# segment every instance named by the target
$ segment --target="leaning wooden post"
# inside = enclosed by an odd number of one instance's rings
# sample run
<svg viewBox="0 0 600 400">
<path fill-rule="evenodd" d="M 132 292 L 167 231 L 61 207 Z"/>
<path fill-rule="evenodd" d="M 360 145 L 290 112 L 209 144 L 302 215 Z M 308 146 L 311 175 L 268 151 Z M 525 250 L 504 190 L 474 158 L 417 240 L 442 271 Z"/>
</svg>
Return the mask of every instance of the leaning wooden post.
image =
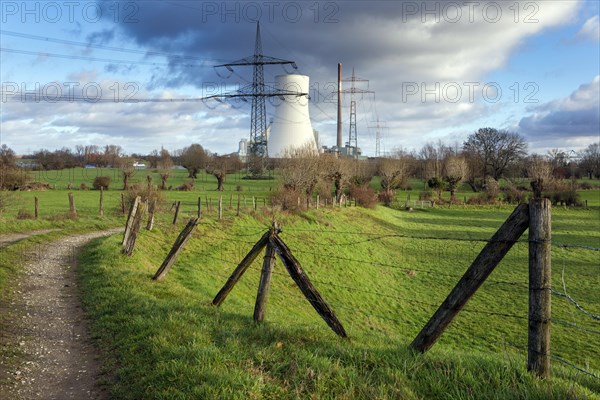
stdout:
<svg viewBox="0 0 600 400">
<path fill-rule="evenodd" d="M 461 310 L 514 244 L 529 226 L 529 209 L 526 203 L 518 206 L 488 242 L 448 296 L 410 345 L 414 349 L 423 352 L 432 347 L 454 318 Z"/>
<path fill-rule="evenodd" d="M 123 239 L 122 244 L 123 247 L 122 252 L 128 256 L 132 255 L 135 244 L 145 209 L 145 203 L 141 202 L 141 196 L 137 196 L 130 208 Z"/>
<path fill-rule="evenodd" d="M 185 244 L 191 237 L 194 230 L 198 224 L 200 219 L 198 218 L 191 218 L 187 224 L 178 236 L 175 241 L 170 251 L 160 267 L 152 278 L 154 280 L 159 280 L 163 278 L 167 273 L 170 269 L 176 260 L 180 252 Z"/>
<path fill-rule="evenodd" d="M 37 196 L 35 196 L 34 199 L 34 216 L 36 220 L 38 219 L 39 215 L 39 201 Z"/>
<path fill-rule="evenodd" d="M 264 319 L 266 311 L 266 304 L 268 296 L 274 263 L 275 263 L 275 252 L 271 243 L 267 244 L 263 263 L 257 297 L 254 312 L 254 322 L 262 322 Z"/>
<path fill-rule="evenodd" d="M 71 217 L 76 217 L 77 215 L 76 207 L 75 206 L 74 197 L 72 192 L 70 192 L 68 193 L 69 205 L 69 213 Z"/>
<path fill-rule="evenodd" d="M 260 252 L 267 244 L 269 240 L 270 232 L 266 232 L 239 264 L 223 287 L 213 299 L 212 304 L 216 306 L 220 306 L 234 286 L 236 284 L 247 269 L 256 258 Z"/>
<path fill-rule="evenodd" d="M 528 354 L 527 369 L 534 372 L 538 377 L 548 377 L 550 373 L 550 348 L 551 326 L 551 207 L 550 200 L 546 198 L 532 198 L 529 204 L 529 305 L 528 328 Z"/>
<path fill-rule="evenodd" d="M 100 191 L 99 208 L 99 215 L 102 216 L 104 215 L 104 205 L 103 192 L 103 188 L 104 187 L 100 186 Z"/>
<path fill-rule="evenodd" d="M 176 201 L 175 206 L 175 211 L 173 220 L 172 224 L 175 225 L 177 221 L 180 208 L 181 201 Z"/>
<path fill-rule="evenodd" d="M 156 203 L 156 199 L 152 199 L 150 203 L 149 208 L 149 212 L 148 219 L 146 227 L 147 230 L 152 230 L 153 228 L 154 223 L 155 219 Z"/>
<path fill-rule="evenodd" d="M 294 281 L 312 306 L 334 332 L 341 337 L 347 337 L 346 331 L 327 302 L 323 298 L 311 282 L 298 261 L 293 255 L 285 243 L 275 233 L 269 240 L 282 261 L 286 269 Z"/>
</svg>

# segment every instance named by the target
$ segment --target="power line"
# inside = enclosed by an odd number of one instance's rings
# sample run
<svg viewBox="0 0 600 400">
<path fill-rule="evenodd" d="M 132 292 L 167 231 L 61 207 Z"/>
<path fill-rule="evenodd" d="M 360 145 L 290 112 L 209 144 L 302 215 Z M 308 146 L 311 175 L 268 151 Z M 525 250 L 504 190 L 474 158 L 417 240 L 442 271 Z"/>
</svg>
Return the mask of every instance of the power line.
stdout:
<svg viewBox="0 0 600 400">
<path fill-rule="evenodd" d="M 26 39 L 54 43 L 63 44 L 113 51 L 134 54 L 139 54 L 147 56 L 159 56 L 171 58 L 174 63 L 178 59 L 192 60 L 205 62 L 208 61 L 220 62 L 220 59 L 210 59 L 192 56 L 170 53 L 123 48 L 119 47 L 96 44 L 89 42 L 81 42 L 63 39 L 54 38 L 4 30 L 0 30 L 0 35 L 12 36 Z"/>
</svg>

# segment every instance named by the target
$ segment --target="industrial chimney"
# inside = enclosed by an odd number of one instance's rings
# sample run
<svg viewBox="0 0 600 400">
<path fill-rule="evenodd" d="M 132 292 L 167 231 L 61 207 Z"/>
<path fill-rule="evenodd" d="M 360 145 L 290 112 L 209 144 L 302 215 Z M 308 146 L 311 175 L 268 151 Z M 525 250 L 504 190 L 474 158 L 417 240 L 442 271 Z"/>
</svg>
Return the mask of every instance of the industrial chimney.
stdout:
<svg viewBox="0 0 600 400">
<path fill-rule="evenodd" d="M 308 103 L 309 77 L 304 75 L 292 74 L 287 75 L 280 75 L 275 77 L 277 89 L 291 93 L 280 97 L 276 100 L 275 116 L 272 124 L 268 140 L 268 153 L 269 157 L 278 158 L 284 157 L 291 152 L 297 149 L 303 148 L 307 148 L 316 152 L 318 151 L 314 136 L 313 129 L 310 121 Z M 304 95 L 298 96 L 299 93 L 304 93 Z"/>
</svg>

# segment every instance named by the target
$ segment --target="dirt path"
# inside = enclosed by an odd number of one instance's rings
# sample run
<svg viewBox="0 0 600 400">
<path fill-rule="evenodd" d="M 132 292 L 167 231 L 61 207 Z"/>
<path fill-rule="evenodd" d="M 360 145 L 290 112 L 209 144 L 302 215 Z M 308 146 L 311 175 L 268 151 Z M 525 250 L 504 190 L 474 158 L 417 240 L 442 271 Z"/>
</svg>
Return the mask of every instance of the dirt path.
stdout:
<svg viewBox="0 0 600 400">
<path fill-rule="evenodd" d="M 68 237 L 42 246 L 37 246 L 34 251 L 25 254 L 25 268 L 23 277 L 16 287 L 9 289 L 15 291 L 11 304 L 0 305 L 0 312 L 7 312 L 9 320 L 4 325 L 0 334 L 0 344 L 3 348 L 2 354 L 11 354 L 10 349 L 17 349 L 15 354 L 0 359 L 0 399 L 58 399 L 108 399 L 109 395 L 98 388 L 97 381 L 100 374 L 100 367 L 97 353 L 88 336 L 87 323 L 81 307 L 76 269 L 76 255 L 90 239 L 117 233 L 123 229 L 112 230 Z"/>
<path fill-rule="evenodd" d="M 44 230 L 40 230 L 23 233 L 4 234 L 0 234 L 0 248 L 5 247 L 13 243 L 27 238 L 36 235 L 40 235 L 60 230 L 58 229 L 46 229 Z"/>
</svg>

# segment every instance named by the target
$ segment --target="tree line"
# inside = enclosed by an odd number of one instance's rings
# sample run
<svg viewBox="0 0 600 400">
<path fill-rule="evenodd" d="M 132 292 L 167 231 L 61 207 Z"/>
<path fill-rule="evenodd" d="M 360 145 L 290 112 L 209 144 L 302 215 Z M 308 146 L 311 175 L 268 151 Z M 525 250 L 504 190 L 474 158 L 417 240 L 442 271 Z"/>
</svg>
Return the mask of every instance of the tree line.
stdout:
<svg viewBox="0 0 600 400">
<path fill-rule="evenodd" d="M 148 154 L 126 154 L 121 146 L 112 144 L 101 147 L 96 145 L 77 145 L 74 150 L 65 147 L 54 151 L 43 149 L 24 157 L 34 159 L 36 168 L 50 170 L 85 166 L 91 164 L 98 167 L 113 167 L 119 169 L 123 179 L 123 189 L 129 188 L 130 179 L 134 173 L 134 161 L 144 161 L 148 167 L 156 169 L 161 179 L 159 189 L 169 189 L 168 182 L 174 166 L 179 165 L 188 170 L 189 190 L 200 171 L 212 174 L 217 180 L 217 190 L 223 191 L 226 175 L 246 168 L 250 175 L 255 168 L 279 171 L 282 192 L 292 197 L 298 194 L 310 195 L 316 192 L 333 193 L 338 202 L 342 195 L 362 193 L 365 203 L 372 194 L 367 191 L 373 176 L 379 177 L 378 199 L 385 203 L 391 202 L 397 189 L 407 188 L 409 178 L 419 178 L 441 199 L 441 191 L 449 191 L 453 200 L 462 184 L 466 184 L 475 192 L 487 191 L 501 179 L 542 177 L 548 182 L 568 178 L 600 178 L 600 142 L 592 144 L 578 154 L 555 149 L 544 155 L 528 154 L 526 140 L 517 133 L 491 128 L 482 128 L 474 132 L 461 144 L 449 145 L 441 141 L 424 145 L 420 150 L 409 152 L 399 149 L 382 158 L 363 160 L 347 159 L 331 154 L 316 154 L 306 149 L 296 149 L 282 159 L 260 160 L 260 167 L 256 167 L 257 160 L 250 159 L 244 164 L 236 154 L 220 155 L 210 152 L 197 142 L 171 153 L 165 149 L 155 150 Z M 0 187 L 8 190 L 24 183 L 17 178 L 25 174 L 16 174 L 17 160 L 13 151 L 4 144 L 0 149 L 0 165 L 3 171 L 0 177 Z"/>
</svg>

